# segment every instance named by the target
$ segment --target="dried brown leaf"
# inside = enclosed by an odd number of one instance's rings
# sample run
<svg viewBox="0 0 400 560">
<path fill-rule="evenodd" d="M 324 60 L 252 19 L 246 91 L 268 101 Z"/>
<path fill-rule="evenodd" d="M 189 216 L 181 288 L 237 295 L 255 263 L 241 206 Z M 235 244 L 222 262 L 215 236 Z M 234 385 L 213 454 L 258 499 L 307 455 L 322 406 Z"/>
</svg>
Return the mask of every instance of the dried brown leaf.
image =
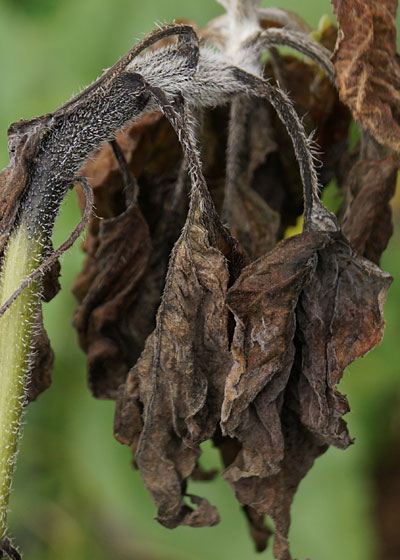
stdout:
<svg viewBox="0 0 400 560">
<path fill-rule="evenodd" d="M 298 485 L 317 457 L 331 445 L 343 448 L 351 443 L 342 415 L 348 411 L 347 400 L 335 388 L 348 364 L 363 355 L 380 342 L 383 334 L 383 303 L 392 278 L 372 263 L 355 254 L 339 232 L 314 231 L 287 240 L 266 256 L 246 267 L 228 293 L 228 305 L 235 315 L 236 325 L 232 347 L 232 353 L 235 361 L 227 380 L 221 418 L 222 429 L 240 442 L 241 448 L 228 464 L 224 477 L 233 488 L 240 502 L 253 508 L 260 515 L 265 513 L 271 516 L 275 526 L 274 553 L 279 560 L 290 560 L 288 537 L 291 503 Z"/>
<path fill-rule="evenodd" d="M 351 168 L 345 179 L 344 189 L 347 196 L 347 207 L 344 211 L 344 218 L 342 228 L 344 234 L 355 249 L 374 263 L 379 264 L 380 257 L 385 249 L 393 231 L 391 206 L 390 208 L 390 200 L 394 194 L 396 183 L 398 164 L 392 155 L 383 154 L 381 150 L 374 149 L 371 154 L 360 154 L 357 160 Z"/>
<path fill-rule="evenodd" d="M 372 0 L 332 0 L 339 27 L 338 37 L 333 58 L 336 74 L 336 78 L 341 98 L 351 109 L 355 119 L 363 128 L 371 133 L 378 142 L 396 151 L 400 150 L 400 58 L 397 52 L 397 38 L 395 21 L 397 8 L 397 0 L 383 0 L 379 2 Z"/>
<path fill-rule="evenodd" d="M 233 235 L 237 238 L 243 248 L 247 253 L 252 261 L 263 255 L 272 249 L 275 244 L 277 239 L 280 219 L 278 213 L 271 209 L 268 205 L 254 189 L 250 186 L 243 183 L 237 189 L 233 198 L 233 203 L 228 222 Z"/>
<path fill-rule="evenodd" d="M 48 389 L 51 383 L 54 360 L 54 353 L 50 345 L 50 342 L 43 324 L 43 320 L 41 312 L 40 312 L 35 329 L 35 333 L 33 342 L 34 352 L 31 361 L 30 377 L 26 395 L 28 402 L 35 400 L 39 395 L 41 393 Z"/>
<path fill-rule="evenodd" d="M 228 141 L 226 135 L 228 117 L 225 107 L 204 114 L 203 139 L 204 168 L 217 209 L 224 207 L 225 162 L 227 185 L 234 185 L 225 218 L 255 261 L 241 271 L 244 259 L 238 258 L 234 241 L 222 226 L 207 191 L 195 147 L 193 114 L 186 120 L 183 98 L 169 99 L 161 89 L 146 83 L 147 89 L 178 132 L 192 180 L 191 209 L 182 233 L 174 247 L 166 274 L 168 256 L 186 211 L 180 149 L 171 137 L 172 129 L 161 119 L 139 123 L 142 128 L 127 158 L 140 184 L 139 205 L 148 225 L 154 248 L 144 267 L 133 254 L 129 267 L 146 269 L 137 283 L 129 283 L 129 297 L 112 318 L 118 330 L 123 326 L 129 335 L 122 344 L 142 339 L 136 346 L 110 394 L 117 397 L 114 431 L 118 440 L 132 447 L 136 464 L 158 510 L 158 520 L 167 527 L 212 525 L 218 522 L 218 511 L 204 499 L 187 494 L 188 478 L 210 478 L 199 471 L 200 443 L 211 437 L 221 451 L 226 469 L 224 475 L 244 509 L 257 550 L 264 550 L 270 532 L 263 519 L 267 513 L 275 524 L 274 553 L 279 560 L 291 560 L 288 538 L 291 505 L 296 489 L 316 458 L 331 445 L 344 448 L 351 442 L 343 416 L 348 410 L 347 400 L 336 388 L 347 365 L 379 343 L 383 330 L 382 307 L 391 278 L 352 250 L 339 231 L 321 231 L 317 223 L 305 223 L 307 232 L 285 241 L 270 251 L 278 235 L 276 215 L 269 205 L 282 215 L 281 231 L 303 211 L 303 191 L 297 164 L 288 136 L 263 101 L 251 102 L 253 111 L 231 128 Z M 324 184 L 337 174 L 337 164 L 346 147 L 350 115 L 334 88 L 315 66 L 291 57 L 280 57 L 279 68 L 308 130 L 317 129 L 317 139 L 323 150 L 320 180 Z M 308 222 L 323 215 L 333 230 L 337 220 L 318 203 L 316 188 L 311 198 L 313 212 L 308 213 Z M 377 221 L 388 202 L 387 198 L 365 211 Z M 356 231 L 367 249 L 373 236 L 357 222 Z M 90 281 L 93 287 L 106 269 L 106 261 L 94 263 L 96 270 Z M 112 195 L 117 211 L 123 197 L 120 186 Z M 386 194 L 390 192 L 386 182 L 394 179 L 381 165 Z M 91 230 L 95 250 L 100 249 L 98 230 Z M 143 351 L 117 392 L 130 364 L 135 362 L 147 336 Z M 112 383 L 114 373 L 110 362 L 105 378 Z M 123 293 L 123 285 L 116 285 L 115 297 Z M 99 183 L 104 192 L 107 181 L 104 176 Z M 111 159 L 104 166 L 109 178 Z M 103 294 L 95 305 L 105 305 Z M 240 114 L 245 107 L 235 104 Z M 137 131 L 130 130 L 131 141 Z"/>
<path fill-rule="evenodd" d="M 88 355 L 89 384 L 95 396 L 105 398 L 115 398 L 119 385 L 125 381 L 126 376 L 138 353 L 125 318 L 130 306 L 134 305 L 137 289 L 146 271 L 151 250 L 150 234 L 146 223 L 136 203 L 133 203 L 127 210 L 117 217 L 101 221 L 97 239 L 98 245 L 86 264 L 86 273 L 80 280 L 80 284 L 75 287 L 76 295 L 83 288 L 82 282 L 87 281 L 91 286 L 85 294 L 75 315 L 74 322 L 80 337 L 80 344 Z"/>
<path fill-rule="evenodd" d="M 139 194 L 140 210 L 136 202 L 126 209 L 124 186 L 118 163 L 109 145 L 104 146 L 95 159 L 89 160 L 82 171 L 90 178 L 95 197 L 96 214 L 102 218 L 93 217 L 89 226 L 89 234 L 84 244 L 88 256 L 83 269 L 74 287 L 74 292 L 81 304 L 76 311 L 75 325 L 78 330 L 81 345 L 88 355 L 89 384 L 95 396 L 103 398 L 116 398 L 120 384 L 124 382 L 129 371 L 143 350 L 145 341 L 154 328 L 156 311 L 161 299 L 169 255 L 185 219 L 178 212 L 171 217 L 168 213 L 173 201 L 174 181 L 176 177 L 176 165 L 181 157 L 181 151 L 169 124 L 157 113 L 152 113 L 116 136 L 132 173 L 139 177 L 141 189 Z M 142 215 L 141 208 L 146 215 L 147 219 Z"/>
<path fill-rule="evenodd" d="M 228 293 L 227 303 L 235 318 L 236 326 L 231 347 L 234 363 L 226 382 L 225 393 L 221 416 L 222 430 L 232 437 L 236 437 L 243 443 L 243 452 L 229 471 L 229 477 L 254 476 L 264 476 L 278 470 L 284 453 L 280 417 L 283 393 L 286 387 L 293 363 L 295 349 L 293 340 L 296 327 L 295 311 L 298 298 L 315 267 L 315 252 L 325 241 L 314 233 L 294 237 L 284 241 L 273 251 L 246 267 Z"/>
<path fill-rule="evenodd" d="M 265 522 L 265 514 L 258 514 L 254 509 L 249 506 L 243 506 L 243 510 L 246 516 L 248 523 L 251 538 L 255 544 L 257 552 L 262 552 L 266 549 L 268 541 L 270 537 L 273 533 Z"/>
<path fill-rule="evenodd" d="M 228 266 L 225 258 L 216 245 L 216 230 L 197 206 L 192 221 L 188 224 L 173 250 L 161 305 L 157 315 L 157 327 L 147 341 L 141 357 L 128 376 L 125 392 L 133 401 L 136 395 L 143 407 L 143 426 L 140 436 L 133 434 L 132 443 L 138 439 L 135 458 L 145 483 L 158 509 L 158 520 L 167 527 L 174 527 L 180 524 L 196 526 L 213 525 L 218 521 L 218 513 L 206 501 L 191 497 L 199 508 L 194 512 L 184 501 L 186 480 L 193 473 L 200 452 L 199 444 L 213 435 L 218 423 L 225 379 L 231 360 L 228 347 L 228 312 L 224 304 L 229 278 Z M 124 415 L 117 411 L 118 423 L 125 422 Z"/>
<path fill-rule="evenodd" d="M 332 244 L 318 252 L 318 263 L 313 277 L 302 293 L 297 310 L 298 338 L 301 349 L 302 368 L 299 379 L 300 415 L 302 423 L 318 436 L 319 441 L 345 449 L 351 442 L 346 425 L 341 417 L 349 411 L 347 399 L 336 390 L 335 386 L 340 382 L 345 368 L 355 359 L 363 356 L 381 341 L 384 326 L 383 304 L 392 279 L 371 262 L 355 254 L 345 241 L 339 238 L 336 242 L 332 237 Z"/>
<path fill-rule="evenodd" d="M 309 431 L 303 427 L 292 407 L 296 408 L 297 401 L 295 382 L 289 381 L 294 387 L 289 386 L 285 395 L 285 401 L 282 411 L 282 430 L 284 442 L 285 453 L 279 473 L 266 477 L 259 477 L 253 476 L 237 479 L 230 476 L 232 471 L 228 470 L 224 477 L 233 488 L 240 503 L 249 505 L 260 515 L 268 513 L 274 523 L 274 556 L 280 560 L 291 560 L 289 549 L 288 535 L 290 524 L 290 507 L 298 485 L 312 466 L 315 459 L 326 451 L 327 446 L 318 442 Z"/>
</svg>

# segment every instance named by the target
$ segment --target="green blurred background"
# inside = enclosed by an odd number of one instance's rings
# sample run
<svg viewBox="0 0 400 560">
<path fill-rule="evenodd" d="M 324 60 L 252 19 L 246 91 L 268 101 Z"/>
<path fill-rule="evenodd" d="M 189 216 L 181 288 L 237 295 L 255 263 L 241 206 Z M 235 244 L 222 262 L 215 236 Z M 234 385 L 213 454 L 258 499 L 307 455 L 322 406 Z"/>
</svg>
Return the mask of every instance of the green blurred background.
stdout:
<svg viewBox="0 0 400 560">
<path fill-rule="evenodd" d="M 129 449 L 118 444 L 112 437 L 113 403 L 94 400 L 86 387 L 84 357 L 78 346 L 71 322 L 75 303 L 70 288 L 83 260 L 78 243 L 62 260 L 62 291 L 52 303 L 45 306 L 45 319 L 56 356 L 53 386 L 28 408 L 11 503 L 10 531 L 24 552 L 26 560 L 219 560 L 273 558 L 270 551 L 257 556 L 248 535 L 245 521 L 229 487 L 220 479 L 210 483 L 192 483 L 188 490 L 208 497 L 220 509 L 221 523 L 217 527 L 206 529 L 180 528 L 171 532 L 154 522 L 155 509 L 142 485 L 139 474 L 132 469 Z M 0 91 L 0 169 L 7 165 L 6 132 L 10 122 L 52 111 L 94 79 L 158 23 L 171 21 L 176 17 L 190 18 L 201 25 L 222 12 L 222 8 L 213 0 L 0 0 L 0 73 L 2 80 Z M 332 449 L 318 460 L 298 491 L 293 508 L 291 536 L 293 553 L 296 558 L 310 557 L 314 560 L 376 560 L 380 558 L 375 527 L 375 492 L 373 472 L 390 451 L 391 438 L 400 432 L 400 417 L 394 413 L 400 401 L 398 337 L 400 330 L 399 287 L 396 281 L 390 290 L 386 311 L 387 327 L 383 343 L 366 357 L 348 369 L 340 390 L 348 395 L 353 410 L 346 418 L 357 443 L 345 452 Z M 333 15 L 329 0 L 277 0 L 272 4 L 298 11 L 312 27 L 317 25 L 321 14 Z M 66 200 L 56 227 L 55 242 L 56 247 L 66 238 L 79 217 L 74 194 Z M 400 279 L 400 239 L 398 229 L 382 261 L 382 267 Z M 202 463 L 206 467 L 221 466 L 217 453 L 206 443 Z M 395 205 L 397 226 L 400 219 Z"/>
</svg>

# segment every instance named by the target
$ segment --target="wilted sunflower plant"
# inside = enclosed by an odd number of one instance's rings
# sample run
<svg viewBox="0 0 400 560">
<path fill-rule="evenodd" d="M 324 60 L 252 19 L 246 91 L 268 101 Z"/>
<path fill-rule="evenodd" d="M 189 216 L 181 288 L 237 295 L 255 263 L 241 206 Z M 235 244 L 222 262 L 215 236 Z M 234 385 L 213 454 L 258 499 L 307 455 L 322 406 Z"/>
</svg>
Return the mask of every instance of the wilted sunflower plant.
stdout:
<svg viewBox="0 0 400 560">
<path fill-rule="evenodd" d="M 187 493 L 187 480 L 211 478 L 198 464 L 201 443 L 209 439 L 220 449 L 225 469 L 223 475 L 241 504 L 258 551 L 264 550 L 271 532 L 264 519 L 267 514 L 274 523 L 274 552 L 276 559 L 289 560 L 290 506 L 298 485 L 316 459 L 331 445 L 344 449 L 352 443 L 343 415 L 350 409 L 346 398 L 336 388 L 347 365 L 379 343 L 383 334 L 383 306 L 391 278 L 377 266 L 392 232 L 389 201 L 394 192 L 400 142 L 398 90 L 400 78 L 394 20 L 398 3 L 393 1 L 333 0 L 339 30 L 324 17 L 314 33 L 296 14 L 276 8 L 259 8 L 258 0 L 220 0 L 227 12 L 201 30 L 189 22 L 166 25 L 151 33 L 86 89 L 53 113 L 11 125 L 9 132 L 10 165 L 0 175 L 0 250 L 2 255 L 0 299 L 0 555 L 21 558 L 7 533 L 7 510 L 24 407 L 50 384 L 53 356 L 42 321 L 41 306 L 58 292 L 59 258 L 88 226 L 84 249 L 88 256 L 73 290 L 79 302 L 74 321 L 81 345 L 87 354 L 89 386 L 96 397 L 116 399 L 115 438 L 132 448 L 134 461 L 157 508 L 159 522 L 166 527 L 215 525 L 219 520 L 217 509 L 204 498 Z M 62 247 L 53 251 L 51 236 L 58 209 L 69 188 L 78 184 L 83 219 Z M 321 203 L 321 190 L 334 179 L 343 197 L 335 215 Z M 348 153 L 349 126 L 352 114 L 360 127 L 360 142 Z M 285 232 L 302 216 L 302 232 L 289 238 Z M 281 54 L 281 45 L 290 47 L 295 54 Z"/>
</svg>

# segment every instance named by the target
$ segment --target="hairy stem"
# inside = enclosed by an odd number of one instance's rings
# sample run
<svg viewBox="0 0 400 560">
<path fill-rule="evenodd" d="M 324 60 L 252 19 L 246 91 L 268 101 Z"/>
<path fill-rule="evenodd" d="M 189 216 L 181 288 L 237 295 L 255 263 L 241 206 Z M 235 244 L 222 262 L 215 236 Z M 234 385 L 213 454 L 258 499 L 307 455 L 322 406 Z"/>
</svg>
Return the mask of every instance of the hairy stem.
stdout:
<svg viewBox="0 0 400 560">
<path fill-rule="evenodd" d="M 29 184 L 21 203 L 19 220 L 10 236 L 3 259 L 0 283 L 0 511 L 0 558 L 10 548 L 7 536 L 7 513 L 26 392 L 35 321 L 39 300 L 41 282 L 40 277 L 61 253 L 65 251 L 81 232 L 79 225 L 67 242 L 54 254 L 44 260 L 49 247 L 54 223 L 64 196 L 78 169 L 87 156 L 105 140 L 113 138 L 114 133 L 128 121 L 139 116 L 146 107 L 149 98 L 141 89 L 128 95 L 126 85 L 121 76 L 126 65 L 140 52 L 162 38 L 173 35 L 180 36 L 179 48 L 193 58 L 193 65 L 196 65 L 198 50 L 192 48 L 196 37 L 191 27 L 171 25 L 156 31 L 134 48 L 92 85 L 54 113 L 44 118 L 38 136 L 39 145 L 30 171 Z M 26 123 L 14 125 L 16 133 L 22 127 L 26 131 Z M 85 226 L 89 213 L 88 208 L 81 223 Z M 87 207 L 91 208 L 92 198 L 87 196 Z M 87 194 L 90 189 L 81 181 Z"/>
<path fill-rule="evenodd" d="M 7 526 L 6 522 L 9 499 L 21 426 L 21 420 L 25 399 L 25 390 L 29 367 L 30 349 L 36 315 L 39 296 L 39 282 L 32 282 L 15 303 L 0 319 L 0 484 L 0 541 L 6 537 Z M 11 236 L 4 258 L 0 290 L 0 304 L 7 300 L 10 295 L 18 288 L 21 283 L 37 266 L 41 251 L 41 240 L 30 241 L 26 225 L 23 221 L 18 229 Z"/>
</svg>

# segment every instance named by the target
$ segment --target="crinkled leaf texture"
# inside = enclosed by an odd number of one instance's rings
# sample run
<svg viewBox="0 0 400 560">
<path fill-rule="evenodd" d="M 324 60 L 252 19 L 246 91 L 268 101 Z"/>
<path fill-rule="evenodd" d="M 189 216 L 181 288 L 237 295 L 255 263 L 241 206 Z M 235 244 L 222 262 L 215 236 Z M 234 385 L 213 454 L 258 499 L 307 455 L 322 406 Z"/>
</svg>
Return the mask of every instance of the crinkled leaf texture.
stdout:
<svg viewBox="0 0 400 560">
<path fill-rule="evenodd" d="M 165 527 L 213 525 L 219 521 L 216 508 L 203 498 L 187 493 L 188 480 L 209 477 L 199 472 L 200 443 L 210 438 L 220 450 L 225 467 L 224 476 L 242 505 L 258 550 L 263 550 L 271 532 L 263 521 L 266 513 L 275 525 L 274 554 L 280 560 L 290 560 L 289 542 L 290 508 L 296 489 L 316 459 L 331 445 L 344 449 L 352 442 L 343 415 L 350 410 L 346 398 L 336 388 L 347 365 L 373 348 L 382 338 L 384 323 L 382 309 L 391 278 L 363 256 L 377 261 L 390 233 L 382 235 L 359 218 L 360 206 L 374 223 L 381 223 L 391 195 L 396 164 L 386 153 L 367 154 L 362 162 L 352 159 L 344 177 L 338 177 L 339 161 L 346 149 L 349 115 L 331 84 L 313 64 L 290 57 L 281 57 L 278 66 L 308 129 L 316 129 L 324 150 L 320 182 L 325 184 L 334 177 L 344 180 L 348 194 L 343 221 L 349 241 L 338 231 L 322 231 L 315 222 L 301 234 L 275 244 L 303 211 L 302 188 L 298 167 L 287 133 L 263 100 L 248 99 L 249 115 L 238 121 L 242 127 L 236 152 L 242 158 L 230 176 L 236 182 L 226 217 L 229 226 L 249 256 L 250 265 L 211 207 L 206 196 L 192 188 L 190 211 L 186 202 L 188 189 L 180 149 L 165 120 L 153 114 L 129 128 L 126 147 L 121 136 L 118 140 L 140 188 L 136 205 L 121 205 L 123 187 L 113 158 L 102 150 L 97 161 L 88 164 L 88 175 L 92 174 L 97 206 L 106 220 L 101 224 L 92 222 L 86 248 L 88 259 L 76 289 L 81 301 L 76 317 L 81 343 L 87 352 L 91 388 L 97 396 L 116 398 L 115 438 L 132 448 L 135 463 L 158 510 L 157 518 Z M 204 112 L 200 135 L 205 177 L 217 210 L 222 214 L 227 190 L 226 153 L 228 120 L 225 106 Z M 373 202 L 376 192 L 383 192 L 378 202 Z"/>
<path fill-rule="evenodd" d="M 320 205 L 309 142 L 286 96 L 271 87 L 280 118 L 289 122 L 290 135 L 263 99 L 235 97 L 229 118 L 226 106 L 205 111 L 199 127 L 208 192 L 195 146 L 195 111 L 190 106 L 187 118 L 184 95 L 172 98 L 140 77 L 131 75 L 133 85 L 148 90 L 144 98 L 157 102 L 174 127 L 158 113 L 152 113 L 116 136 L 128 171 L 106 146 L 82 169 L 93 185 L 98 218 L 92 218 L 84 248 L 88 258 L 74 288 L 79 302 L 75 320 L 80 342 L 88 356 L 89 385 L 96 397 L 116 399 L 115 437 L 133 448 L 135 463 L 158 510 L 158 519 L 165 527 L 214 525 L 219 519 L 216 507 L 186 491 L 189 478 L 211 478 L 199 469 L 200 444 L 210 438 L 220 450 L 225 467 L 224 476 L 242 506 L 258 550 L 263 550 L 271 532 L 263 520 L 267 513 L 275 525 L 274 553 L 278 560 L 290 560 L 289 542 L 290 508 L 296 489 L 316 459 L 331 445 L 344 449 L 352 442 L 343 416 L 350 409 L 346 398 L 336 388 L 347 365 L 379 343 L 383 334 L 383 306 L 391 278 L 375 265 L 391 234 L 389 202 L 393 192 L 397 164 L 395 157 L 368 139 L 368 149 L 353 158 L 342 179 L 346 197 L 342 213 L 343 231 L 321 231 L 321 223 L 335 229 L 337 219 Z M 378 142 L 399 149 L 398 70 L 394 26 L 395 2 L 333 0 L 339 23 L 335 60 L 340 95 L 362 125 Z M 297 109 L 309 132 L 316 129 L 323 151 L 319 181 L 323 185 L 336 176 L 347 142 L 349 112 L 339 101 L 335 88 L 313 63 L 273 53 L 265 73 L 291 91 Z M 14 159 L 0 177 L 0 252 L 15 223 L 20 202 L 30 179 L 30 168 L 45 130 L 47 116 L 11 127 L 10 144 Z M 53 356 L 39 315 L 29 399 L 34 399 L 49 383 Z M 287 25 L 304 29 L 288 12 L 263 10 L 254 14 L 257 1 L 243 3 L 222 1 L 236 18 L 262 20 L 264 25 Z M 197 47 L 193 37 L 177 41 L 182 52 L 187 52 L 191 80 L 196 71 Z M 57 291 L 58 264 L 44 278 L 43 299 L 50 300 Z M 287 226 L 295 222 L 304 209 L 305 232 L 279 243 Z M 224 23 L 224 16 L 208 29 L 212 37 Z M 330 44 L 335 33 L 331 27 L 320 41 Z M 244 80 L 245 71 L 236 69 L 231 78 Z M 222 213 L 238 242 L 221 222 L 218 213 Z M 248 74 L 245 83 L 267 84 Z M 127 192 L 127 173 L 135 187 L 135 192 Z M 186 166 L 193 182 L 189 199 Z M 184 158 L 173 128 L 177 131 L 185 152 Z M 303 186 L 296 157 L 300 158 Z"/>
<path fill-rule="evenodd" d="M 117 412 L 116 433 L 119 440 L 134 445 L 136 463 L 141 471 L 142 477 L 158 508 L 158 520 L 164 525 L 171 528 L 181 524 L 195 526 L 214 525 L 218 520 L 217 512 L 206 500 L 191 496 L 191 500 L 199 506 L 194 512 L 184 501 L 187 480 L 194 470 L 200 453 L 199 444 L 212 436 L 217 429 L 224 390 L 224 381 L 232 360 L 229 351 L 228 328 L 228 310 L 224 304 L 229 281 L 229 273 L 226 259 L 218 245 L 218 232 L 216 227 L 202 211 L 198 200 L 192 217 L 188 222 L 172 253 L 162 301 L 157 316 L 157 327 L 149 337 L 142 355 L 130 373 L 121 397 L 122 408 Z M 142 426 L 136 413 L 136 434 L 130 429 L 126 435 L 122 429 L 129 421 L 125 414 L 142 407 Z M 234 246 L 227 251 L 236 251 Z"/>
<path fill-rule="evenodd" d="M 397 9 L 397 0 L 332 0 L 339 27 L 338 37 L 333 58 L 338 86 L 342 100 L 350 107 L 355 118 L 363 128 L 371 133 L 378 142 L 396 151 L 400 150 L 400 57 L 397 51 L 397 37 L 395 21 Z"/>
<path fill-rule="evenodd" d="M 119 387 L 125 380 L 130 369 L 134 365 L 143 349 L 145 340 L 155 327 L 155 316 L 162 294 L 169 254 L 185 219 L 175 212 L 172 224 L 166 217 L 170 209 L 174 183 L 172 179 L 177 161 L 181 156 L 177 141 L 168 124 L 158 113 L 153 113 L 117 136 L 117 140 L 131 170 L 147 188 L 144 194 L 139 193 L 140 201 L 136 200 L 126 204 L 126 195 L 118 164 L 109 145 L 102 148 L 97 157 L 87 162 L 82 172 L 90 179 L 94 192 L 97 217 L 93 217 L 90 223 L 88 236 L 84 244 L 87 259 L 74 287 L 74 292 L 80 303 L 75 315 L 74 324 L 78 331 L 80 344 L 87 354 L 89 383 L 94 395 L 101 398 L 115 398 Z M 159 149 L 160 143 L 169 148 L 164 151 Z"/>
<path fill-rule="evenodd" d="M 389 153 L 370 138 L 363 138 L 364 148 L 360 154 L 360 147 L 355 149 L 355 153 L 349 157 L 357 159 L 345 175 L 343 182 L 343 189 L 345 193 L 345 202 L 342 209 L 343 219 L 342 230 L 352 246 L 361 254 L 378 265 L 381 255 L 385 249 L 393 232 L 392 217 L 390 201 L 395 191 L 398 167 L 395 155 Z"/>
<path fill-rule="evenodd" d="M 282 560 L 289 559 L 288 533 L 290 520 L 290 507 L 296 488 L 317 457 L 331 444 L 343 449 L 351 443 L 342 415 L 348 411 L 347 400 L 335 388 L 348 364 L 367 352 L 382 339 L 384 324 L 382 308 L 391 278 L 372 263 L 355 254 L 341 234 L 318 231 L 296 236 L 285 241 L 268 254 L 246 267 L 228 293 L 227 302 L 235 317 L 236 325 L 232 347 L 234 364 L 227 380 L 221 418 L 223 431 L 240 441 L 242 448 L 227 469 L 224 478 L 231 484 L 240 502 L 250 506 L 257 512 L 269 514 L 275 523 L 275 556 Z"/>
</svg>

